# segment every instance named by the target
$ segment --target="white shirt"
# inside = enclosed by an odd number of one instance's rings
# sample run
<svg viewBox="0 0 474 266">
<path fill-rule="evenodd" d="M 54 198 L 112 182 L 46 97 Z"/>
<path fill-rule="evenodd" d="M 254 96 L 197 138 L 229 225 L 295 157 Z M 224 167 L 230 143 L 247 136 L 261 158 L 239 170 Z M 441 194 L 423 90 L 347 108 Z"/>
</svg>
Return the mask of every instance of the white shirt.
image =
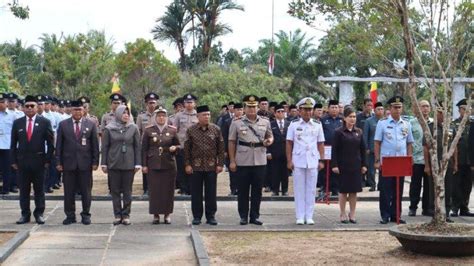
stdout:
<svg viewBox="0 0 474 266">
<path fill-rule="evenodd" d="M 325 141 L 322 125 L 318 122 L 311 119 L 307 122 L 306 122 L 301 118 L 291 123 L 288 129 L 286 139 L 293 142 L 292 159 L 294 167 L 303 168 L 317 168 L 319 163 L 320 156 L 318 148 L 318 143 L 321 143 Z"/>
</svg>

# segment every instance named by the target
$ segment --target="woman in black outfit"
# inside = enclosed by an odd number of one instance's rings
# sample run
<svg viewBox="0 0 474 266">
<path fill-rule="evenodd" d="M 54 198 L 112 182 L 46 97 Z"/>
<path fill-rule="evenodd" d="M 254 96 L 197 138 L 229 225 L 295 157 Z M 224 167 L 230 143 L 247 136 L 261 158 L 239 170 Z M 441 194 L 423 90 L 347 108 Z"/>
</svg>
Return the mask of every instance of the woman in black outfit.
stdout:
<svg viewBox="0 0 474 266">
<path fill-rule="evenodd" d="M 334 173 L 339 174 L 340 189 L 339 193 L 340 219 L 341 223 L 356 223 L 355 216 L 355 212 L 357 197 L 357 192 L 362 192 L 362 176 L 367 170 L 365 148 L 362 136 L 362 130 L 356 127 L 356 114 L 355 109 L 351 106 L 344 108 L 344 121 L 343 126 L 335 130 L 332 151 L 331 166 Z M 345 210 L 347 201 L 349 201 L 350 211 L 348 217 Z"/>
</svg>

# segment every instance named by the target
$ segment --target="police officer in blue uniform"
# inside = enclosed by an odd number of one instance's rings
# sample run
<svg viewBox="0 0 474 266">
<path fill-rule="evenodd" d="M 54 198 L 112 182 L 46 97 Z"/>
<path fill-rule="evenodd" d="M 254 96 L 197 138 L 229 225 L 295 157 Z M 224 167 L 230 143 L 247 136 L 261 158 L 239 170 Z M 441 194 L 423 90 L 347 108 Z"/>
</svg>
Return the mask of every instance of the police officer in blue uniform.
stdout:
<svg viewBox="0 0 474 266">
<path fill-rule="evenodd" d="M 12 187 L 11 162 L 10 149 L 11 134 L 13 123 L 16 118 L 15 114 L 7 109 L 7 93 L 0 93 L 0 172 L 2 173 L 3 183 L 2 189 L 0 192 L 0 194 L 9 194 L 10 190 Z"/>
<path fill-rule="evenodd" d="M 387 104 L 390 108 L 391 115 L 385 119 L 380 120 L 377 125 L 374 140 L 374 151 L 375 161 L 374 168 L 379 169 L 383 164 L 383 156 L 412 156 L 412 144 L 414 141 L 411 128 L 411 124 L 401 118 L 404 99 L 400 96 L 394 96 L 388 100 Z M 396 222 L 396 179 L 392 177 L 381 176 L 379 181 L 380 187 L 379 205 L 381 217 L 380 224 L 387 224 L 389 221 Z M 404 177 L 399 177 L 400 195 L 403 195 L 403 191 Z M 403 224 L 405 221 L 400 219 L 399 222 Z M 401 196 L 399 203 L 401 205 Z"/>
</svg>

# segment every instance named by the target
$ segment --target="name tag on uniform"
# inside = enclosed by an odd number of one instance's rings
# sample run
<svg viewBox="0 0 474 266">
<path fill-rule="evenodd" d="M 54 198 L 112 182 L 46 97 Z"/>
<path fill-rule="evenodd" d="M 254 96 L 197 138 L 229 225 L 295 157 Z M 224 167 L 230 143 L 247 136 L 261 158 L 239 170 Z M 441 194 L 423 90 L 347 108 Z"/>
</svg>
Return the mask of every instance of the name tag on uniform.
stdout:
<svg viewBox="0 0 474 266">
<path fill-rule="evenodd" d="M 84 137 L 82 137 L 81 145 L 84 146 L 86 146 L 86 138 Z"/>
</svg>

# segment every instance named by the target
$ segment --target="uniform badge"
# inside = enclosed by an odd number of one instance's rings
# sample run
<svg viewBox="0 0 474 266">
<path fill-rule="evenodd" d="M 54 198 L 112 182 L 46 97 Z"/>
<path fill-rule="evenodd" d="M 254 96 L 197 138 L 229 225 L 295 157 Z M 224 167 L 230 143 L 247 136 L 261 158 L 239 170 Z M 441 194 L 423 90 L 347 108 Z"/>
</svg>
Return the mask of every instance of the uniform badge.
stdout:
<svg viewBox="0 0 474 266">
<path fill-rule="evenodd" d="M 408 134 L 408 128 L 404 127 L 403 126 L 402 131 L 403 136 L 407 136 Z"/>
<path fill-rule="evenodd" d="M 35 126 L 39 126 L 39 124 L 37 123 L 35 123 Z"/>
<path fill-rule="evenodd" d="M 86 128 L 86 131 L 89 131 L 89 128 Z"/>
<path fill-rule="evenodd" d="M 158 134 L 156 132 L 152 132 L 151 134 L 152 136 L 156 136 Z"/>
<path fill-rule="evenodd" d="M 155 137 L 157 136 L 153 137 L 153 142 L 157 142 L 157 137 Z"/>
<path fill-rule="evenodd" d="M 170 133 L 168 132 L 164 135 L 169 136 L 170 136 Z"/>
<path fill-rule="evenodd" d="M 244 130 L 242 132 L 243 135 L 246 135 L 248 133 L 246 132 L 248 131 Z"/>
</svg>

